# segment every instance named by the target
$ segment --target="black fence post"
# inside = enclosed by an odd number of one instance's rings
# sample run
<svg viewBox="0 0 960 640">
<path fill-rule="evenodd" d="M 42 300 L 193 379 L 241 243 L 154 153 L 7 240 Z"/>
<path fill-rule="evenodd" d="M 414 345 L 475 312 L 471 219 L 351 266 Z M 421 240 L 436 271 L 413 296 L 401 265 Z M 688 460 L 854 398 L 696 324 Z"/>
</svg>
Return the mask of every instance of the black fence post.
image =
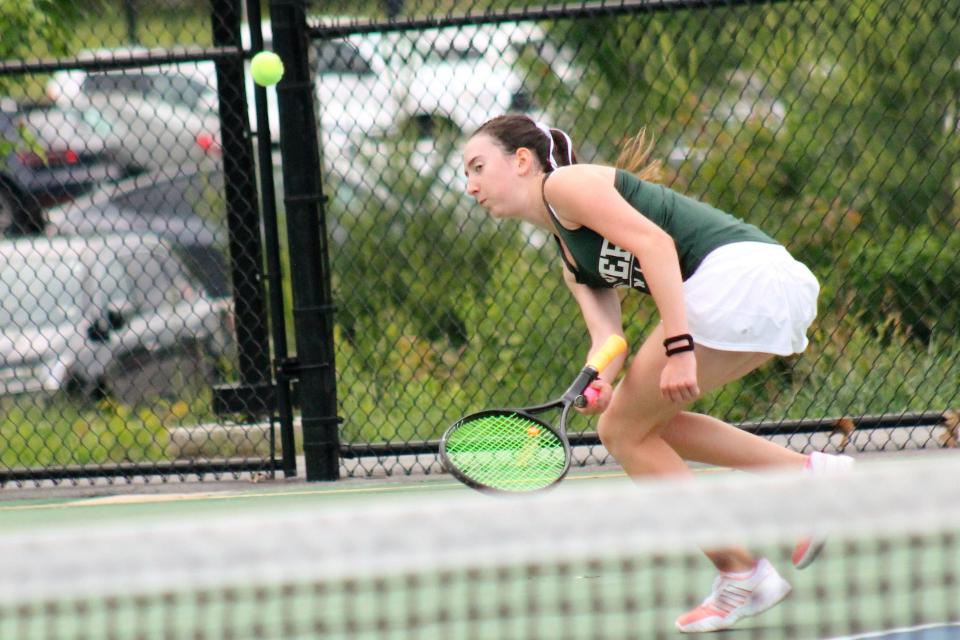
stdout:
<svg viewBox="0 0 960 640">
<path fill-rule="evenodd" d="M 238 364 L 241 381 L 232 391 L 243 400 L 237 410 L 251 417 L 262 417 L 272 410 L 272 389 L 265 295 L 262 277 L 263 268 L 255 166 L 250 136 L 245 92 L 244 61 L 241 54 L 234 57 L 217 59 L 217 82 L 220 99 L 220 109 L 224 180 L 238 350 Z M 240 0 L 212 0 L 212 26 L 214 45 L 242 48 Z M 223 389 L 217 392 L 225 396 Z"/>
<path fill-rule="evenodd" d="M 256 132 L 266 266 L 265 278 L 268 286 L 268 300 L 271 320 L 270 325 L 274 360 L 275 404 L 280 424 L 280 439 L 284 477 L 291 478 L 297 476 L 293 411 L 290 380 L 282 371 L 282 365 L 288 361 L 288 348 L 278 224 L 272 145 L 266 87 L 255 86 L 254 98 L 256 109 Z M 264 49 L 260 0 L 246 0 L 250 45 L 253 53 Z"/>
<path fill-rule="evenodd" d="M 333 342 L 333 311 L 319 148 L 319 136 L 314 93 L 314 73 L 310 65 L 309 42 L 304 2 L 300 0 L 271 0 L 270 5 L 274 49 L 284 62 L 286 74 L 277 87 L 280 116 L 280 139 L 293 296 L 297 358 L 291 372 L 298 378 L 306 472 L 307 480 L 333 480 L 339 476 L 339 442 Z"/>
<path fill-rule="evenodd" d="M 135 0 L 124 0 L 124 9 L 127 28 L 127 39 L 130 44 L 139 44 L 139 38 L 137 30 L 137 9 L 135 5 Z"/>
</svg>

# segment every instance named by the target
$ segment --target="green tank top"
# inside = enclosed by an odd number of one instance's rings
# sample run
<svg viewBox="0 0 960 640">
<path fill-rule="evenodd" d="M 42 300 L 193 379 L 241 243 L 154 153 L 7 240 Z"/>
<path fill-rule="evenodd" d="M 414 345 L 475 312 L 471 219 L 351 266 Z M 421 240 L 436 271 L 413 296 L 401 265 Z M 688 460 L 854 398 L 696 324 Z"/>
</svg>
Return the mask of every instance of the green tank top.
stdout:
<svg viewBox="0 0 960 640">
<path fill-rule="evenodd" d="M 643 181 L 627 171 L 616 169 L 615 187 L 622 197 L 641 213 L 670 235 L 675 240 L 683 281 L 687 280 L 711 251 L 723 245 L 740 242 L 778 243 L 758 228 L 716 208 L 680 194 L 664 186 Z M 570 264 L 561 247 L 561 257 L 578 282 L 594 288 L 631 287 L 645 292 L 649 291 L 638 260 L 630 251 L 620 248 L 584 225 L 574 231 L 563 228 L 551 206 L 544 200 L 557 231 L 557 243 L 561 237 L 573 256 L 575 264 Z"/>
</svg>

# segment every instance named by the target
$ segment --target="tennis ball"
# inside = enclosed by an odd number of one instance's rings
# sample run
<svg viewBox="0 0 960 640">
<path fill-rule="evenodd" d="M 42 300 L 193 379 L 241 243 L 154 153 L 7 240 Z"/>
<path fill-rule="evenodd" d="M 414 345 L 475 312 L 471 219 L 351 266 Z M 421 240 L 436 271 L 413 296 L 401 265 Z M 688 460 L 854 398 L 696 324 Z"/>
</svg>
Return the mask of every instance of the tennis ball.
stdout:
<svg viewBox="0 0 960 640">
<path fill-rule="evenodd" d="M 251 74 L 255 82 L 263 87 L 274 85 L 282 78 L 284 71 L 284 66 L 282 60 L 274 53 L 270 51 L 261 51 L 254 56 L 251 61 Z"/>
</svg>

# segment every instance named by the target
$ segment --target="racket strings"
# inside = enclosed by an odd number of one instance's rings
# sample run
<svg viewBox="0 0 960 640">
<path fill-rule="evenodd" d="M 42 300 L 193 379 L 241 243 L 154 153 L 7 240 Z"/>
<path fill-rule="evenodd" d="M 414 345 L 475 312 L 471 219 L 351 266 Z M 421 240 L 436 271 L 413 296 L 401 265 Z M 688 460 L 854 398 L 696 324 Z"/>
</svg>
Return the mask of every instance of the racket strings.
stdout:
<svg viewBox="0 0 960 640">
<path fill-rule="evenodd" d="M 566 454 L 562 441 L 554 432 L 535 421 L 518 414 L 490 414 L 463 422 L 449 437 L 446 444 L 447 457 L 463 475 L 477 483 L 494 489 L 513 490 L 532 490 L 548 486 L 562 476 L 566 465 Z"/>
</svg>

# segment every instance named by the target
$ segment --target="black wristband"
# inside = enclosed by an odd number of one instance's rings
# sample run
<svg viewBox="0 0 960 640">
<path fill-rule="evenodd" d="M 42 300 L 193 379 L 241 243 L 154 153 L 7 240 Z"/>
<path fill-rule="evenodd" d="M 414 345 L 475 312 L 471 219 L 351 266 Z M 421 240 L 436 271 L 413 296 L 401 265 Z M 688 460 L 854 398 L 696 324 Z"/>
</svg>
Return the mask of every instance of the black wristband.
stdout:
<svg viewBox="0 0 960 640">
<path fill-rule="evenodd" d="M 682 334 L 668 338 L 663 341 L 667 356 L 671 356 L 676 354 L 695 350 L 694 349 L 694 340 L 692 335 L 688 334 Z M 685 343 L 680 345 L 671 347 L 672 344 Z"/>
</svg>

